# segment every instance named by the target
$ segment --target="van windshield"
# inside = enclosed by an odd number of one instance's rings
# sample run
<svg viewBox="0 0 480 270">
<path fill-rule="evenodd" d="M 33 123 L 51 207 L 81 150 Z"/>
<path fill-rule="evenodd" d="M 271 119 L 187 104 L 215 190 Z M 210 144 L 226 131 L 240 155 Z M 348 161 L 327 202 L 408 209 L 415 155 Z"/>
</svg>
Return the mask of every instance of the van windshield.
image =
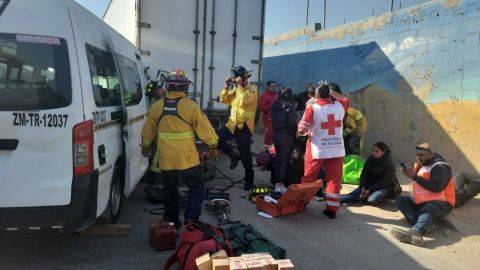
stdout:
<svg viewBox="0 0 480 270">
<path fill-rule="evenodd" d="M 66 42 L 63 38 L 14 34 L 0 34 L 0 111 L 25 110 L 40 110 L 64 107 L 70 105 L 72 98 L 71 81 L 69 61 Z"/>
</svg>

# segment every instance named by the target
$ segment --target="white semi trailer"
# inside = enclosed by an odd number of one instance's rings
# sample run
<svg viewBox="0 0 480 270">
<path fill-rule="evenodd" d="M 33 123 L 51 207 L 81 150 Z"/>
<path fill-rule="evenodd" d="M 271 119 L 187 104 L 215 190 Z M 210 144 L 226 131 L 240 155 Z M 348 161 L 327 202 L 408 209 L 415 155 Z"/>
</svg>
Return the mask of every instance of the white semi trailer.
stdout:
<svg viewBox="0 0 480 270">
<path fill-rule="evenodd" d="M 201 107 L 211 112 L 226 109 L 221 104 L 214 102 L 224 84 L 226 77 L 230 76 L 230 70 L 233 66 L 242 65 L 253 72 L 251 81 L 260 89 L 262 85 L 261 75 L 264 25 L 265 4 L 266 0 L 120 0 L 111 0 L 103 17 L 104 21 L 115 29 L 137 46 L 141 53 L 143 62 L 149 69 L 148 73 L 150 78 L 154 79 L 158 70 L 169 70 L 175 68 L 181 68 L 188 72 L 193 85 L 190 91 L 190 96 L 199 103 Z"/>
</svg>

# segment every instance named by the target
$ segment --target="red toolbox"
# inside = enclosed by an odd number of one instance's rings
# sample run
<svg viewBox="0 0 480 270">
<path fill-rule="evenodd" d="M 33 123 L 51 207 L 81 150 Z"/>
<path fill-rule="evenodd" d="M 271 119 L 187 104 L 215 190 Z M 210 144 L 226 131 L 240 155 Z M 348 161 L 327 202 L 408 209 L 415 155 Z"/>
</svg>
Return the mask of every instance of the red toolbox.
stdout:
<svg viewBox="0 0 480 270">
<path fill-rule="evenodd" d="M 258 209 L 274 217 L 298 213 L 304 212 L 305 207 L 317 192 L 321 189 L 323 181 L 319 180 L 311 183 L 299 184 L 294 184 L 289 186 L 287 191 L 277 202 L 277 204 L 273 204 L 265 201 L 263 196 L 257 197 L 256 204 Z"/>
<path fill-rule="evenodd" d="M 156 251 L 167 250 L 172 250 L 176 248 L 176 230 L 174 224 L 167 222 L 160 218 L 156 218 L 151 220 L 150 224 L 149 233 L 149 239 L 150 245 L 154 247 Z"/>
</svg>

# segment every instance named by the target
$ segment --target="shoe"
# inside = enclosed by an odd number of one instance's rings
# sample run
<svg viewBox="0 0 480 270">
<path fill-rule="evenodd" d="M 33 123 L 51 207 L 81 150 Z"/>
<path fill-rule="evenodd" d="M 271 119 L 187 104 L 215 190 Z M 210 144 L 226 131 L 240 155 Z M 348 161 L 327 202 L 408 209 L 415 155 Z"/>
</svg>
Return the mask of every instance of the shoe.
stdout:
<svg viewBox="0 0 480 270">
<path fill-rule="evenodd" d="M 313 198 L 314 200 L 319 201 L 324 201 L 323 197 L 318 195 L 314 195 Z"/>
<path fill-rule="evenodd" d="M 391 235 L 396 239 L 404 243 L 408 243 L 415 246 L 422 247 L 424 246 L 424 240 L 422 235 L 419 231 L 415 229 L 404 230 L 397 228 L 393 228 L 395 229 L 390 230 Z"/>
<path fill-rule="evenodd" d="M 171 219 L 169 217 L 163 216 L 163 220 L 167 222 L 173 222 L 175 226 L 175 227 L 177 230 L 181 228 L 182 226 L 182 221 L 183 220 L 179 219 L 175 222 L 176 221 L 171 221 Z"/>
<path fill-rule="evenodd" d="M 187 220 L 184 222 L 184 225 L 195 224 L 199 223 L 200 222 L 197 218 L 197 220 L 189 220 L 191 219 Z"/>
<path fill-rule="evenodd" d="M 283 194 L 287 191 L 287 189 L 283 183 L 276 183 L 275 188 L 275 192 L 277 192 Z"/>
<path fill-rule="evenodd" d="M 325 209 L 323 212 L 328 218 L 332 219 L 336 219 L 336 212 L 329 210 Z"/>
<path fill-rule="evenodd" d="M 249 189 L 250 191 L 253 186 L 253 182 L 245 182 L 243 189 L 247 191 L 248 191 Z"/>
</svg>

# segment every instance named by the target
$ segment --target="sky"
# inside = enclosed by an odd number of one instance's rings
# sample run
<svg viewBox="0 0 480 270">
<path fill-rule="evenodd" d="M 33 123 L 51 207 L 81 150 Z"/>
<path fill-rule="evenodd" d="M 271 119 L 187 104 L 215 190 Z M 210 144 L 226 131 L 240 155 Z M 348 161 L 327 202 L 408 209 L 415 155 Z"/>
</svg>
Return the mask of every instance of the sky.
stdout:
<svg viewBox="0 0 480 270">
<path fill-rule="evenodd" d="M 309 24 L 313 24 L 320 21 L 323 25 L 324 2 L 325 0 L 267 0 L 265 24 L 265 34 L 266 38 L 301 27 L 306 26 L 307 2 L 309 1 Z M 392 0 L 326 0 L 327 6 L 326 28 L 342 25 L 345 21 L 347 23 L 371 16 L 373 14 L 380 14 L 390 11 L 391 3 Z M 76 0 L 100 18 L 102 17 L 110 0 Z M 427 2 L 427 0 L 393 0 L 394 4 L 394 10 L 405 7 Z"/>
</svg>

